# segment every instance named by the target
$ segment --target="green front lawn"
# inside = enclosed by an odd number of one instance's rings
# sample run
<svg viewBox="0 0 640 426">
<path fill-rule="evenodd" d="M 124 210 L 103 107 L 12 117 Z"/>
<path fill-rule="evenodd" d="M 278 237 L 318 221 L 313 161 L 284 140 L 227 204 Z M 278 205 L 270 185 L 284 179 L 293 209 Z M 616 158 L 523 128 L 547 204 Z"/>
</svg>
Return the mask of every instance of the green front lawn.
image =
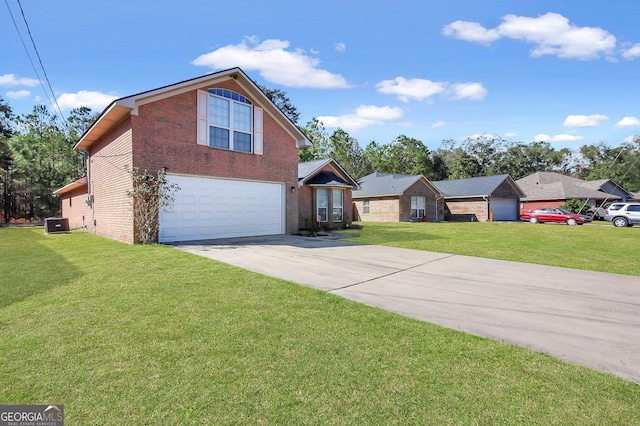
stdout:
<svg viewBox="0 0 640 426">
<path fill-rule="evenodd" d="M 362 305 L 336 296 L 162 246 L 131 246 L 84 233 L 45 236 L 42 229 L 0 229 L 0 404 L 64 404 L 67 424 L 133 425 L 222 424 L 510 424 L 640 424 L 640 387 L 634 383 L 513 346 L 473 336 Z"/>
<path fill-rule="evenodd" d="M 608 222 L 599 222 L 577 226 L 570 226 L 562 224 L 532 224 L 524 222 L 505 223 L 382 223 L 360 222 L 364 229 L 340 231 L 349 234 L 358 234 L 358 237 L 348 240 L 368 244 L 382 245 L 522 262 L 640 276 L 640 262 L 637 261 L 640 244 L 640 226 L 629 228 L 615 228 Z"/>
</svg>

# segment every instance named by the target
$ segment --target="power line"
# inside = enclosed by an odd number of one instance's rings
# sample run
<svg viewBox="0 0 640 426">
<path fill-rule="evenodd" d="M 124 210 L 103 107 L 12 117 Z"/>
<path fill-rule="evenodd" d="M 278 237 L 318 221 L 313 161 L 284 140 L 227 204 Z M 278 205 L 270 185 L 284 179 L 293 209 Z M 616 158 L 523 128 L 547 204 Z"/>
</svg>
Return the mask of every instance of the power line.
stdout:
<svg viewBox="0 0 640 426">
<path fill-rule="evenodd" d="M 66 120 L 58 103 L 54 92 L 34 40 L 23 9 L 20 0 L 16 0 L 20 9 L 22 17 L 34 50 L 37 57 L 49 89 L 48 93 L 34 63 L 17 24 L 7 0 L 5 0 L 5 4 L 8 10 L 24 49 L 35 73 L 46 96 L 53 108 L 55 113 L 60 116 L 63 126 L 67 126 Z M 49 95 L 51 92 L 51 98 Z"/>
</svg>

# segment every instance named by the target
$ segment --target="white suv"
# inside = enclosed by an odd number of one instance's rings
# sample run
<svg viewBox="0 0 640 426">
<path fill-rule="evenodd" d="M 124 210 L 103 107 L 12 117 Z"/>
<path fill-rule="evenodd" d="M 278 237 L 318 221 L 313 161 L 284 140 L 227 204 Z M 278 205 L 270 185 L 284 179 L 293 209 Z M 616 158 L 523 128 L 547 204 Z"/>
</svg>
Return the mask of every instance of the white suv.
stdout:
<svg viewBox="0 0 640 426">
<path fill-rule="evenodd" d="M 640 203 L 634 202 L 630 203 L 613 203 L 606 209 L 605 216 L 605 220 L 611 221 L 614 226 L 619 227 L 633 226 L 635 224 L 640 224 Z"/>
</svg>

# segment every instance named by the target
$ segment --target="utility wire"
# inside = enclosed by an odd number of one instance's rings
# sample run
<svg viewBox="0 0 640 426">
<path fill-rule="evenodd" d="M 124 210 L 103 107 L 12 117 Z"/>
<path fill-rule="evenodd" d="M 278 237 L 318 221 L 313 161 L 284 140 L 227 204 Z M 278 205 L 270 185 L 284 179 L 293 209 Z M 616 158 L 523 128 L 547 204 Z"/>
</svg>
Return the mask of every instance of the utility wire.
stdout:
<svg viewBox="0 0 640 426">
<path fill-rule="evenodd" d="M 19 28 L 7 0 L 5 0 L 5 4 L 8 10 L 14 25 L 28 58 L 35 73 L 46 96 L 53 108 L 55 113 L 60 117 L 63 126 L 67 127 L 66 120 L 58 103 L 53 90 L 41 58 L 38 51 L 23 9 L 20 0 L 16 0 L 20 9 L 22 16 L 24 22 L 32 44 L 49 89 L 49 93 L 43 84 L 43 79 L 41 78 L 23 38 Z M 51 98 L 49 94 L 51 92 Z"/>
</svg>

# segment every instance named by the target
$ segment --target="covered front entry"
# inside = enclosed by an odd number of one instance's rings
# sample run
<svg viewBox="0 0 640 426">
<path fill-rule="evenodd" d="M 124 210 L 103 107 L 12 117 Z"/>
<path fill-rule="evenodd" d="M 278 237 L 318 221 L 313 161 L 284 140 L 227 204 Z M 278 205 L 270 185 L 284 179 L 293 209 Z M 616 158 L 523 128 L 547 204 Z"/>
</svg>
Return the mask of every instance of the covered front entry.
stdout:
<svg viewBox="0 0 640 426">
<path fill-rule="evenodd" d="M 177 175 L 168 175 L 166 180 L 179 186 L 173 205 L 165 211 L 159 213 L 159 242 L 187 241 L 207 239 L 281 234 L 285 233 L 285 201 L 284 184 Z"/>
</svg>

